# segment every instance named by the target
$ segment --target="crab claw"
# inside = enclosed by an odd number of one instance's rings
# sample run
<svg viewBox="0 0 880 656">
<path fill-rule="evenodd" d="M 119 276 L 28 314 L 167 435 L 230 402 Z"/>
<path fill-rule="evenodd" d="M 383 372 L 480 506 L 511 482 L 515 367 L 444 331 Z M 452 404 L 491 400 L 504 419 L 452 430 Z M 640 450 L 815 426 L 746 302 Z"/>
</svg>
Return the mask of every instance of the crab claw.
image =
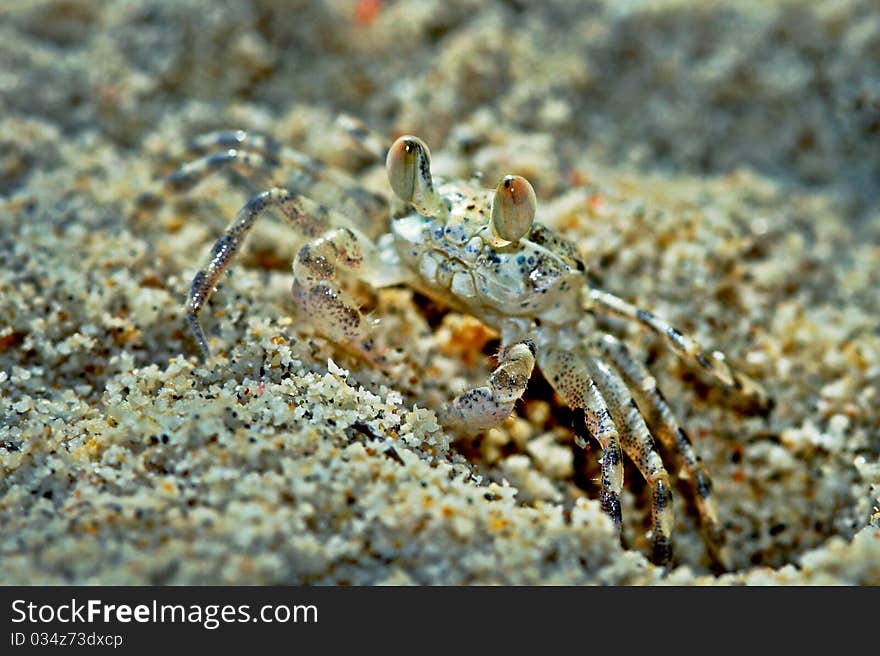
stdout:
<svg viewBox="0 0 880 656">
<path fill-rule="evenodd" d="M 389 150 L 386 160 L 386 170 L 392 190 L 401 200 L 413 204 L 422 214 L 433 215 L 441 205 L 439 197 L 434 189 L 430 168 L 430 152 L 426 144 L 416 136 L 406 135 L 397 139 Z"/>
<path fill-rule="evenodd" d="M 507 242 L 515 242 L 529 232 L 536 213 L 536 196 L 532 186 L 524 177 L 516 175 L 508 175 L 503 178 L 496 187 L 491 212 L 491 223 L 493 232 L 495 236 Z"/>
</svg>

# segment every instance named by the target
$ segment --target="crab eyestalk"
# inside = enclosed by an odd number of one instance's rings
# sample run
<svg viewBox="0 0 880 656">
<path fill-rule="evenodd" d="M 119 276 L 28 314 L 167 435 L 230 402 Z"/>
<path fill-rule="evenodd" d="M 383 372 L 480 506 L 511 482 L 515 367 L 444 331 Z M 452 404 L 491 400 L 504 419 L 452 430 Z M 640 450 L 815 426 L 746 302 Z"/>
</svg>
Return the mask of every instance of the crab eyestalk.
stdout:
<svg viewBox="0 0 880 656">
<path fill-rule="evenodd" d="M 434 188 L 430 170 L 430 152 L 426 144 L 416 136 L 406 135 L 397 139 L 389 150 L 386 160 L 386 170 L 391 187 L 397 197 L 404 201 L 412 204 L 420 213 L 431 216 L 437 213 L 442 206 L 442 201 Z"/>
<path fill-rule="evenodd" d="M 502 178 L 496 188 L 491 209 L 491 223 L 493 235 L 498 239 L 506 243 L 514 243 L 527 234 L 531 228 L 536 212 L 536 195 L 531 185 L 524 177 L 516 175 L 509 175 Z"/>
</svg>

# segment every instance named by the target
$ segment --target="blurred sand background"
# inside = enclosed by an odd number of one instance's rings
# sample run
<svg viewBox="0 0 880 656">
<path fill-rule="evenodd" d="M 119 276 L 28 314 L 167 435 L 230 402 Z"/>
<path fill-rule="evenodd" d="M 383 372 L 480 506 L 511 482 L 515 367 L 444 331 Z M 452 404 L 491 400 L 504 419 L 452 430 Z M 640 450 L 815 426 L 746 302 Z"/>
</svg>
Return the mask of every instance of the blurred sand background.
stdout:
<svg viewBox="0 0 880 656">
<path fill-rule="evenodd" d="M 880 584 L 880 10 L 874 0 L 499 2 L 92 0 L 13 0 L 0 7 L 0 570 L 1 583 L 177 584 L 181 583 Z M 370 370 L 317 335 L 289 298 L 290 267 L 297 236 L 278 220 L 262 223 L 203 314 L 217 361 L 201 364 L 181 310 L 192 277 L 226 223 L 253 191 L 297 178 L 217 175 L 161 208 L 139 209 L 134 200 L 183 161 L 186 139 L 211 129 L 258 130 L 356 175 L 366 187 L 387 195 L 383 168 L 359 152 L 333 122 L 344 111 L 387 137 L 414 132 L 431 145 L 435 173 L 448 176 L 523 174 L 534 183 L 541 219 L 579 244 L 597 284 L 668 318 L 763 382 L 777 403 L 768 417 L 755 416 L 634 326 L 608 322 L 646 360 L 712 473 L 732 559 L 729 572 L 713 571 L 685 495 L 676 495 L 675 568 L 667 574 L 646 559 L 648 499 L 635 469 L 628 467 L 623 549 L 598 507 L 594 449 L 577 450 L 564 414 L 537 379 L 513 420 L 474 439 L 455 439 L 438 428 L 431 407 L 486 376 L 497 341 L 472 320 L 428 306 L 405 289 L 362 294 L 387 343 L 406 352 L 409 362 L 397 377 Z"/>
</svg>

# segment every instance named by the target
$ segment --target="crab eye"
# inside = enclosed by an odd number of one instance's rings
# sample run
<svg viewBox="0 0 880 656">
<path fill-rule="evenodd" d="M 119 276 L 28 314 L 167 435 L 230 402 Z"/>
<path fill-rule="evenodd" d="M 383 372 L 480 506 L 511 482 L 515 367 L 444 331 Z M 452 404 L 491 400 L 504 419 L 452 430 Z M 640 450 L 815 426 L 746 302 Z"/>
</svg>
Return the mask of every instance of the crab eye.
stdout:
<svg viewBox="0 0 880 656">
<path fill-rule="evenodd" d="M 389 150 L 386 161 L 386 170 L 391 187 L 395 194 L 404 201 L 411 202 L 417 200 L 420 177 L 426 176 L 430 184 L 429 168 L 430 162 L 430 153 L 426 144 L 417 137 L 406 135 L 397 139 Z"/>
<path fill-rule="evenodd" d="M 528 232 L 534 219 L 536 211 L 536 195 L 530 183 L 523 177 L 516 175 L 508 175 L 501 180 L 496 188 L 492 205 L 492 224 L 495 234 L 502 239 L 509 242 L 515 242 Z"/>
</svg>

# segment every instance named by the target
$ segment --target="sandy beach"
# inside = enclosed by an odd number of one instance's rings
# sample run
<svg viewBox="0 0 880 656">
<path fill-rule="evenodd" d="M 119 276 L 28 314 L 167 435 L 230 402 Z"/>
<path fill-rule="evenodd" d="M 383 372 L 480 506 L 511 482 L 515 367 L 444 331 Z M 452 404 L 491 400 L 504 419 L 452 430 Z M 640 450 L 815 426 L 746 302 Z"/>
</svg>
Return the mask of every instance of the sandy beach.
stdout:
<svg viewBox="0 0 880 656">
<path fill-rule="evenodd" d="M 880 11 L 873 0 L 752 2 L 594 2 L 358 1 L 35 0 L 7 3 L 0 11 L 0 550 L 1 584 L 700 584 L 880 584 Z M 498 337 L 472 317 L 437 306 L 407 287 L 356 290 L 383 346 L 400 357 L 393 373 L 371 367 L 322 335 L 291 299 L 291 262 L 304 239 L 280 219 L 261 220 L 201 316 L 215 357 L 202 361 L 183 309 L 191 282 L 232 216 L 258 191 L 280 184 L 308 195 L 334 194 L 295 169 L 216 174 L 161 203 L 145 203 L 166 176 L 193 157 L 188 140 L 212 130 L 241 129 L 263 134 L 345 173 L 383 200 L 391 194 L 382 159 L 364 152 L 340 126 L 339 116 L 353 116 L 390 143 L 401 134 L 416 134 L 430 145 L 435 176 L 467 179 L 480 172 L 487 188 L 507 172 L 523 175 L 535 185 L 539 220 L 573 242 L 587 264 L 589 282 L 664 317 L 763 385 L 775 404 L 764 414 L 717 386 L 636 324 L 603 320 L 647 365 L 711 474 L 730 561 L 725 571 L 712 563 L 693 504 L 675 484 L 674 564 L 668 571 L 650 563 L 650 492 L 632 463 L 625 464 L 622 543 L 599 504 L 598 446 L 576 447 L 568 411 L 536 370 L 524 399 L 504 425 L 466 438 L 441 428 L 434 413 L 442 402 L 485 380 L 495 363 Z M 369 226 L 387 232 L 382 206 Z"/>
</svg>

